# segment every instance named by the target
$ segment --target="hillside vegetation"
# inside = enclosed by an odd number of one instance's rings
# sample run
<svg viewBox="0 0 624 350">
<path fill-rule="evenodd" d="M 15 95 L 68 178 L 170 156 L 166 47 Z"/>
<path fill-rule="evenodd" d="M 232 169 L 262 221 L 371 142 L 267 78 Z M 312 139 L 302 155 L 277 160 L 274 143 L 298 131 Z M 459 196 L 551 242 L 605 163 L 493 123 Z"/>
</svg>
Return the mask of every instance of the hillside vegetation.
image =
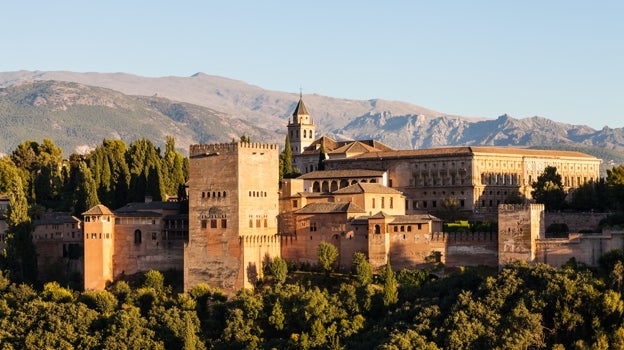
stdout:
<svg viewBox="0 0 624 350">
<path fill-rule="evenodd" d="M 166 135 L 174 136 L 181 151 L 186 154 L 191 143 L 219 142 L 228 142 L 243 135 L 247 135 L 257 142 L 277 142 L 282 140 L 276 133 L 259 128 L 244 121 L 204 107 L 169 100 L 157 97 L 145 97 L 129 96 L 112 90 L 73 83 L 53 81 L 33 82 L 0 89 L 0 153 L 7 153 L 24 140 L 49 138 L 60 147 L 69 151 L 82 153 L 89 149 L 93 149 L 105 139 L 118 139 L 129 143 L 140 138 L 149 138 L 159 145 L 164 145 Z"/>
</svg>

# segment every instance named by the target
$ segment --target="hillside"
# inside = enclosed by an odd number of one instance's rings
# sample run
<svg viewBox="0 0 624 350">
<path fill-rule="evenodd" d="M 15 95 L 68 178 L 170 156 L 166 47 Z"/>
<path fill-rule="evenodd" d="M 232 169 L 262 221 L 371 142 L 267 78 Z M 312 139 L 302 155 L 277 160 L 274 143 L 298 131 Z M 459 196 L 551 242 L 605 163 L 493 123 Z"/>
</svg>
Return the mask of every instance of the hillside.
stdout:
<svg viewBox="0 0 624 350">
<path fill-rule="evenodd" d="M 33 140 L 40 141 L 44 138 L 50 138 L 68 154 L 97 146 L 106 138 L 125 140 L 128 143 L 139 138 L 149 138 L 157 144 L 164 144 L 165 135 L 173 135 L 180 150 L 187 154 L 189 144 L 208 142 L 228 142 L 243 135 L 248 135 L 254 140 L 265 142 L 283 142 L 283 137 L 273 132 L 255 126 L 245 121 L 205 107 L 173 101 L 158 97 L 129 96 L 113 90 L 74 83 L 54 81 L 40 81 L 33 83 L 22 83 L 0 89 L 0 153 L 8 153 L 15 149 L 18 143 L 25 140 Z"/>
<path fill-rule="evenodd" d="M 188 77 L 170 77 L 150 78 L 121 73 L 40 72 L 19 71 L 0 73 L 0 87 L 5 87 L 1 94 L 0 117 L 3 128 L 0 152 L 10 150 L 15 141 L 30 138 L 39 139 L 46 135 L 71 150 L 80 145 L 93 145 L 107 136 L 129 140 L 139 137 L 153 138 L 157 143 L 166 134 L 174 134 L 181 149 L 193 142 L 224 142 L 243 134 L 252 135 L 252 140 L 283 143 L 286 125 L 299 98 L 298 94 L 267 90 L 235 80 L 198 73 Z M 424 148 L 460 145 L 486 145 L 562 149 L 580 149 L 614 163 L 624 163 L 624 128 L 596 130 L 587 126 L 566 124 L 539 117 L 517 119 L 505 114 L 495 119 L 453 116 L 404 102 L 375 99 L 367 100 L 349 100 L 304 93 L 304 100 L 317 126 L 317 133 L 344 139 L 374 138 L 398 149 Z M 65 109 L 54 107 L 53 103 L 35 105 L 19 95 L 30 94 L 30 100 L 42 93 L 40 101 L 49 99 L 50 94 L 66 94 L 77 102 Z M 79 91 L 67 92 L 57 89 L 51 92 L 42 86 L 71 86 Z M 26 122 L 27 116 L 43 122 Z M 74 85 L 66 85 L 60 81 L 79 83 Z"/>
</svg>

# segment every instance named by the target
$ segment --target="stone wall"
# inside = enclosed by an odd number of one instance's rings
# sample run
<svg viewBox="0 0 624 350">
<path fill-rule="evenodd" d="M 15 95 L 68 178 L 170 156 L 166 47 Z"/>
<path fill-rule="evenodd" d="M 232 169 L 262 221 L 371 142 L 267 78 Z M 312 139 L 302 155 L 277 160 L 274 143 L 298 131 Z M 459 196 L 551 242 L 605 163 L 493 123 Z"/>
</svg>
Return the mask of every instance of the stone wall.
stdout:
<svg viewBox="0 0 624 350">
<path fill-rule="evenodd" d="M 624 231 L 606 231 L 600 234 L 572 234 L 566 239 L 557 238 L 549 239 L 541 239 L 537 241 L 537 252 L 536 261 L 558 267 L 569 261 L 572 257 L 578 262 L 593 266 L 598 266 L 600 256 L 611 250 L 624 248 Z"/>
<path fill-rule="evenodd" d="M 547 212 L 545 215 L 545 227 L 547 228 L 554 223 L 565 223 L 568 227 L 571 233 L 576 233 L 584 231 L 600 232 L 599 226 L 599 222 L 607 216 L 607 213 L 577 213 L 579 212 L 571 213 L 555 213 Z"/>
</svg>

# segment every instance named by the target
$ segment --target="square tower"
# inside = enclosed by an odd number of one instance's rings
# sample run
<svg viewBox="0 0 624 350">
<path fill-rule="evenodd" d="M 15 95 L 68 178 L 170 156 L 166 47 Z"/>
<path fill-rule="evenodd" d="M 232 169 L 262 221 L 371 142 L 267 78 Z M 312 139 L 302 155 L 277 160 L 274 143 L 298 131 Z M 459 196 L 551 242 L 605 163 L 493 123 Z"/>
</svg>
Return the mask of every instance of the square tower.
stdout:
<svg viewBox="0 0 624 350">
<path fill-rule="evenodd" d="M 189 155 L 189 240 L 184 251 L 184 286 L 186 290 L 200 283 L 205 283 L 231 293 L 241 288 L 252 287 L 257 279 L 262 273 L 262 265 L 271 258 L 280 255 L 279 240 L 277 235 L 279 154 L 277 145 L 241 142 L 227 144 L 191 145 Z"/>
<path fill-rule="evenodd" d="M 113 280 L 114 231 L 114 214 L 105 206 L 98 204 L 82 214 L 84 218 L 83 228 L 84 236 L 84 290 L 104 290 L 107 284 Z"/>
</svg>

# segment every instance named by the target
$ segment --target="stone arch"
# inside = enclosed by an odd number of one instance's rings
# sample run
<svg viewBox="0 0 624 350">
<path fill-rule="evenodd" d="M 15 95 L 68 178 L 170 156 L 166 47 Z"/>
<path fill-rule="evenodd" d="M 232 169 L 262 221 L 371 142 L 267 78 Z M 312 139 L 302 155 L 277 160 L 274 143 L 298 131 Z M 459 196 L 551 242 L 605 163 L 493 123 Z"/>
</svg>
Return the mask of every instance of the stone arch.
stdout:
<svg viewBox="0 0 624 350">
<path fill-rule="evenodd" d="M 332 192 L 338 190 L 339 186 L 338 188 L 338 182 L 334 180 L 332 182 L 331 180 L 330 191 Z"/>
<path fill-rule="evenodd" d="M 315 192 L 321 192 L 320 185 L 321 184 L 317 181 L 314 181 L 313 184 L 312 191 Z"/>
<path fill-rule="evenodd" d="M 339 187 L 342 188 L 349 186 L 349 181 L 345 179 L 342 179 L 340 182 L 340 183 Z"/>
<path fill-rule="evenodd" d="M 322 184 L 322 192 L 329 192 L 329 185 L 328 181 L 323 181 Z"/>
</svg>

